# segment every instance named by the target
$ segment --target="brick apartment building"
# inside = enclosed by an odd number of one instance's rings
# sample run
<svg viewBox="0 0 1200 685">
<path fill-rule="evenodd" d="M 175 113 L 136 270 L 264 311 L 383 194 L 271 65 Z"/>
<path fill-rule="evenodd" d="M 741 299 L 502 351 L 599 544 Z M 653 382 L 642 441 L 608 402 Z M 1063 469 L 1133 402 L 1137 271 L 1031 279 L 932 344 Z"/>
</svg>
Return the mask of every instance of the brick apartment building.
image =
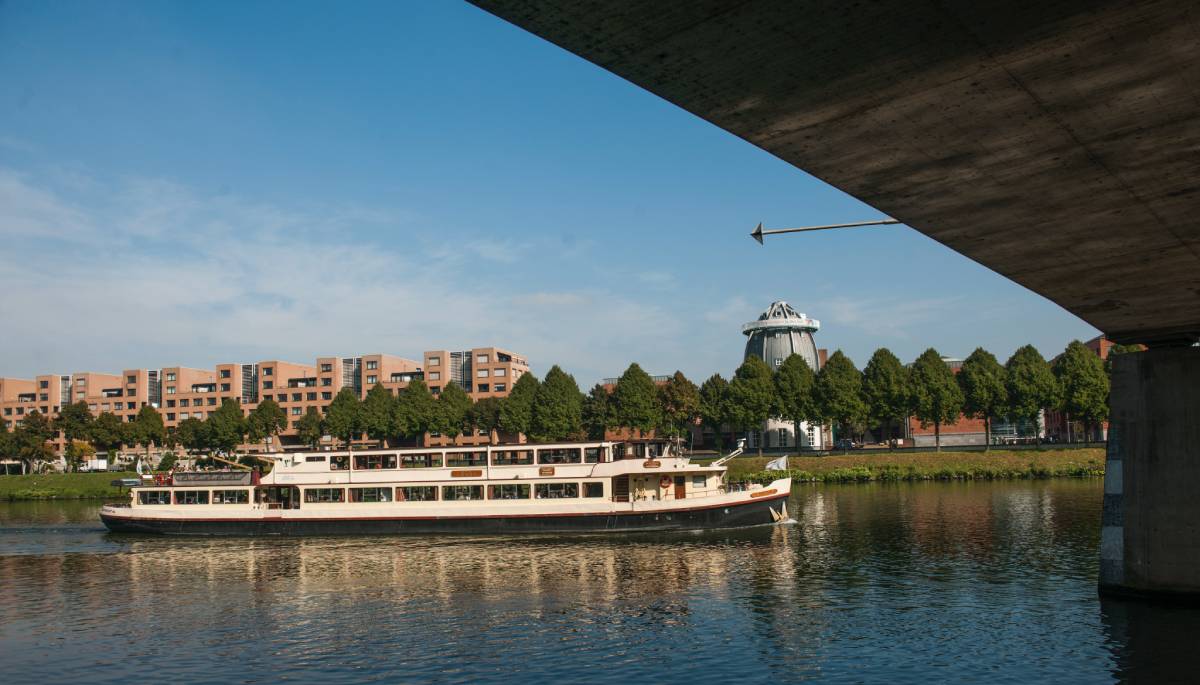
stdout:
<svg viewBox="0 0 1200 685">
<path fill-rule="evenodd" d="M 422 355 L 423 362 L 385 354 L 373 354 L 356 357 L 319 357 L 310 365 L 270 359 L 253 364 L 224 363 L 208 370 L 177 366 L 158 370 L 140 369 L 125 370 L 121 374 L 77 373 L 70 375 L 43 375 L 30 379 L 0 377 L 0 419 L 10 431 L 34 409 L 52 420 L 65 404 L 84 401 L 95 416 L 109 411 L 125 422 L 132 422 L 143 406 L 157 407 L 168 429 L 189 418 L 204 419 L 227 399 L 237 399 L 246 415 L 261 401 L 272 398 L 288 415 L 288 425 L 280 436 L 284 446 L 295 442 L 297 422 L 312 407 L 323 413 L 342 388 L 350 388 L 361 398 L 378 383 L 396 394 L 414 379 L 423 378 L 435 396 L 451 381 L 458 383 L 472 399 L 507 396 L 518 377 L 530 371 L 526 358 L 498 347 L 482 347 L 463 351 L 431 350 Z M 455 438 L 425 435 L 425 444 L 485 444 L 492 438 L 486 433 Z M 60 455 L 65 444 L 60 435 L 51 444 Z M 252 449 L 266 449 L 266 445 L 256 445 Z"/>
</svg>

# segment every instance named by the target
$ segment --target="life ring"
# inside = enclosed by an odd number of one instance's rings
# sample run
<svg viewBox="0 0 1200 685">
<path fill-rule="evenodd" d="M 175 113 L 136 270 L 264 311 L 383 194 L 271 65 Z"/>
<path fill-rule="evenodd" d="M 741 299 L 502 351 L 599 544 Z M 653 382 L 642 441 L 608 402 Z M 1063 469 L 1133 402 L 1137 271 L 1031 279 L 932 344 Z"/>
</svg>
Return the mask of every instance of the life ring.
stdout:
<svg viewBox="0 0 1200 685">
<path fill-rule="evenodd" d="M 660 480 L 660 489 L 667 489 L 670 487 L 672 482 L 670 477 L 664 475 Z"/>
</svg>

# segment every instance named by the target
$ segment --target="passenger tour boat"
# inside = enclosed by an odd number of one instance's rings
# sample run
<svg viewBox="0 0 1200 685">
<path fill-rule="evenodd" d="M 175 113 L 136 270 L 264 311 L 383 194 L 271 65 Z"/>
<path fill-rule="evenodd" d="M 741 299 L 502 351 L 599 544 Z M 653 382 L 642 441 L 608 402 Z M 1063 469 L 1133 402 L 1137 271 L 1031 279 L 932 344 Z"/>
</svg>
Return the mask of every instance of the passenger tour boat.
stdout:
<svg viewBox="0 0 1200 685">
<path fill-rule="evenodd" d="M 786 520 L 791 481 L 783 477 L 766 486 L 726 484 L 724 458 L 709 465 L 696 464 L 664 442 L 593 442 L 441 448 L 281 453 L 262 456 L 274 466 L 268 474 L 235 470 L 179 472 L 132 486 L 129 504 L 103 506 L 100 519 L 113 532 L 200 535 L 329 535 L 342 534 L 579 532 L 721 528 L 777 523 Z"/>
</svg>

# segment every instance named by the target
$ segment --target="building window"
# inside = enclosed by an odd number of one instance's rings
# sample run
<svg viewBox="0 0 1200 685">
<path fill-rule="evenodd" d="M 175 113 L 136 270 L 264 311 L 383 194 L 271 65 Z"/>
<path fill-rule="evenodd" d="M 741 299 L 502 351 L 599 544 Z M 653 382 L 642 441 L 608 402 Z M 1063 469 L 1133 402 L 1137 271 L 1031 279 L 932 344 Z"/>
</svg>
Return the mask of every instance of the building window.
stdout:
<svg viewBox="0 0 1200 685">
<path fill-rule="evenodd" d="M 273 367 L 264 367 L 263 370 L 263 375 L 266 376 L 273 376 Z"/>
<path fill-rule="evenodd" d="M 579 448 L 558 448 L 556 449 L 544 449 L 538 450 L 538 464 L 556 464 L 581 463 L 581 456 Z"/>
<path fill-rule="evenodd" d="M 285 393 L 281 393 L 276 397 L 276 402 L 280 403 L 284 403 L 287 399 L 287 395 Z M 272 395 L 263 395 L 264 401 L 272 398 Z"/>
<path fill-rule="evenodd" d="M 249 490 L 239 489 L 237 490 L 216 490 L 212 491 L 212 504 L 249 504 Z"/>
<path fill-rule="evenodd" d="M 302 407 L 296 406 L 291 407 L 291 415 L 298 416 L 302 415 Z"/>
<path fill-rule="evenodd" d="M 221 392 L 229 392 L 231 389 L 231 385 L 227 383 L 224 383 L 220 385 Z"/>
<path fill-rule="evenodd" d="M 176 400 L 172 399 L 170 399 L 166 401 L 166 406 L 169 408 L 174 408 L 176 405 Z"/>
<path fill-rule="evenodd" d="M 182 407 L 189 407 L 190 405 L 190 400 L 185 398 L 179 400 L 179 406 Z"/>
<path fill-rule="evenodd" d="M 440 380 L 440 372 L 430 372 L 428 375 L 430 381 L 436 381 Z"/>
<path fill-rule="evenodd" d="M 321 385 L 325 387 L 328 387 L 332 385 L 332 379 L 330 378 L 322 378 L 321 381 Z"/>
<path fill-rule="evenodd" d="M 489 377 L 490 373 L 488 369 L 479 369 L 477 372 L 477 378 L 485 378 Z"/>
<path fill-rule="evenodd" d="M 429 389 L 431 394 L 435 395 L 436 396 L 440 394 L 441 390 L 441 386 L 430 386 Z"/>
<path fill-rule="evenodd" d="M 220 372 L 220 377 L 226 379 L 231 378 L 231 371 L 228 369 L 222 369 Z"/>
<path fill-rule="evenodd" d="M 321 372 L 325 373 L 332 372 L 332 364 L 326 363 L 322 363 L 320 367 Z"/>
<path fill-rule="evenodd" d="M 168 395 L 172 395 L 176 394 L 176 388 L 173 386 L 171 386 L 167 388 L 167 393 Z"/>
<path fill-rule="evenodd" d="M 127 378 L 127 383 L 130 384 L 136 384 L 137 378 L 136 380 L 136 375 L 128 375 Z"/>
<path fill-rule="evenodd" d="M 193 416 L 197 419 L 203 419 L 205 415 L 204 412 L 194 412 Z M 134 420 L 135 416 L 130 416 L 130 421 Z"/>
<path fill-rule="evenodd" d="M 48 394 L 46 393 L 41 393 L 39 396 L 39 400 L 42 401 L 48 401 Z"/>
<path fill-rule="evenodd" d="M 131 410 L 136 408 L 136 402 L 127 402 L 126 404 L 126 408 Z"/>
<path fill-rule="evenodd" d="M 166 415 L 168 421 L 174 421 L 176 416 L 175 413 L 169 412 Z"/>
<path fill-rule="evenodd" d="M 535 495 L 537 499 L 546 499 L 575 498 L 579 496 L 578 487 L 578 483 L 539 483 L 536 487 Z"/>
<path fill-rule="evenodd" d="M 183 412 L 179 414 L 181 420 L 185 420 L 189 418 L 189 413 L 187 412 Z"/>
<path fill-rule="evenodd" d="M 436 501 L 437 497 L 437 488 L 434 486 L 404 486 L 396 488 L 395 496 L 396 502 L 415 501 Z"/>
<path fill-rule="evenodd" d="M 302 393 L 292 393 L 291 397 L 291 401 L 295 402 L 299 402 L 302 401 Z"/>
<path fill-rule="evenodd" d="M 263 389 L 267 390 L 272 389 L 273 389 L 273 381 L 263 381 Z"/>
<path fill-rule="evenodd" d="M 583 485 L 583 497 L 588 498 L 602 498 L 604 495 L 604 486 L 602 482 L 585 482 Z"/>
<path fill-rule="evenodd" d="M 175 491 L 175 503 L 179 505 L 204 504 L 208 504 L 209 498 L 209 493 L 206 489 L 201 491 Z"/>
<path fill-rule="evenodd" d="M 367 361 L 366 364 L 366 370 L 378 370 L 378 361 Z"/>
<path fill-rule="evenodd" d="M 436 358 L 430 358 L 426 361 L 428 366 L 440 366 L 440 358 L 434 357 Z"/>
<path fill-rule="evenodd" d="M 456 501 L 479 500 L 484 499 L 482 485 L 449 485 L 442 488 L 442 498 L 446 501 Z"/>
<path fill-rule="evenodd" d="M 485 383 L 477 384 L 476 391 L 482 393 L 489 392 L 489 384 Z"/>
<path fill-rule="evenodd" d="M 506 384 L 497 383 L 493 385 L 493 392 L 506 392 Z"/>
<path fill-rule="evenodd" d="M 39 382 L 39 388 L 42 389 L 48 389 L 49 383 L 48 381 L 44 380 L 40 381 Z"/>
<path fill-rule="evenodd" d="M 345 491 L 340 488 L 316 488 L 312 489 L 306 489 L 304 500 L 307 503 L 340 503 L 345 501 Z"/>
<path fill-rule="evenodd" d="M 351 502 L 371 503 L 392 501 L 392 489 L 387 487 L 373 487 L 369 488 L 350 488 L 350 498 Z"/>
<path fill-rule="evenodd" d="M 492 458 L 494 465 L 532 465 L 534 462 L 533 450 L 505 450 L 503 451 L 493 451 Z"/>
<path fill-rule="evenodd" d="M 500 485 L 491 485 L 488 489 L 488 499 L 495 500 L 505 500 L 530 499 L 530 485 L 526 484 L 502 484 Z"/>
<path fill-rule="evenodd" d="M 163 490 L 143 491 L 138 492 L 139 505 L 169 505 L 171 501 L 171 496 L 170 491 Z"/>
<path fill-rule="evenodd" d="M 308 392 L 310 393 L 306 393 L 306 400 L 311 401 L 315 401 L 317 398 L 317 393 L 315 392 Z"/>
<path fill-rule="evenodd" d="M 79 400 L 83 400 L 85 397 L 85 393 L 81 391 L 77 391 L 76 394 L 76 399 Z"/>
<path fill-rule="evenodd" d="M 493 375 L 499 377 L 506 376 L 507 372 L 506 368 L 498 368 L 494 370 Z"/>
<path fill-rule="evenodd" d="M 476 357 L 476 363 L 488 363 L 490 360 L 490 356 L 487 354 L 478 354 Z"/>
<path fill-rule="evenodd" d="M 322 392 L 321 395 L 322 400 L 331 400 L 332 398 L 332 393 L 330 392 Z"/>
<path fill-rule="evenodd" d="M 85 385 L 86 381 L 84 378 L 79 378 L 77 379 L 76 380 L 76 386 L 81 387 Z"/>
<path fill-rule="evenodd" d="M 377 375 L 369 375 L 367 378 L 367 384 L 372 386 L 376 384 L 378 379 Z"/>
<path fill-rule="evenodd" d="M 209 406 L 215 406 L 216 404 L 216 398 L 212 397 L 208 397 L 210 398 L 206 398 L 206 404 Z"/>
</svg>

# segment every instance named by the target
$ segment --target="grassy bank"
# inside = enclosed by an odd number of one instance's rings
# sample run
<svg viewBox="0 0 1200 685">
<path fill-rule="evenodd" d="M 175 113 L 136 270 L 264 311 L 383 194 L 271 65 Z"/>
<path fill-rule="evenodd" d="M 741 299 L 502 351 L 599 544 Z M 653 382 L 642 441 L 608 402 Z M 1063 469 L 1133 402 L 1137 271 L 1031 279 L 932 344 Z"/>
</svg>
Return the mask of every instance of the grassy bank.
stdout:
<svg viewBox="0 0 1200 685">
<path fill-rule="evenodd" d="M 0 476 L 0 501 L 11 500 L 78 499 L 105 499 L 122 497 L 122 491 L 109 485 L 112 480 L 124 477 L 137 477 L 132 473 L 71 473 L 69 474 L 49 474 Z"/>
<path fill-rule="evenodd" d="M 996 450 L 989 452 L 951 452 L 891 453 L 882 450 L 860 451 L 823 457 L 789 457 L 789 472 L 794 482 L 828 482 L 837 483 L 883 481 L 1040 479 L 1058 477 L 1095 477 L 1103 475 L 1105 454 L 1102 448 L 1088 449 L 1017 451 Z M 770 458 L 747 457 L 734 459 L 729 465 L 729 480 L 766 483 L 781 477 L 781 471 L 763 471 Z"/>
</svg>

